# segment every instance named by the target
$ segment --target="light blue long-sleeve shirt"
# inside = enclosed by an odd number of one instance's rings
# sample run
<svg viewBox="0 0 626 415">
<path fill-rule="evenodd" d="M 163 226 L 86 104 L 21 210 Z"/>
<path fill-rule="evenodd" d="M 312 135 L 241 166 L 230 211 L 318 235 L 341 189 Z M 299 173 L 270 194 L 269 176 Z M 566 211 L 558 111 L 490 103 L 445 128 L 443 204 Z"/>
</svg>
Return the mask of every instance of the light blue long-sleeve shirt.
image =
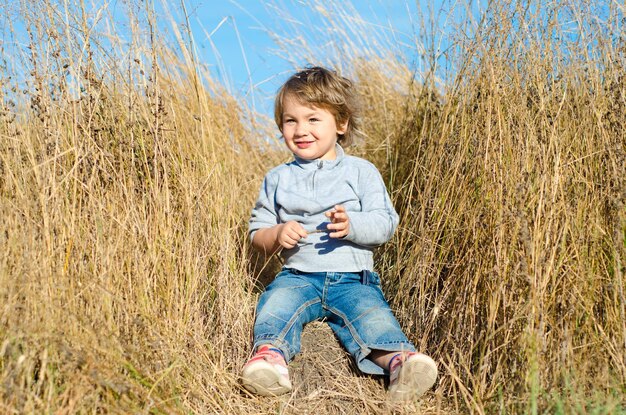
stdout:
<svg viewBox="0 0 626 415">
<path fill-rule="evenodd" d="M 304 237 L 293 249 L 283 249 L 281 255 L 285 262 L 283 266 L 305 272 L 357 272 L 363 270 L 373 270 L 373 249 L 391 238 L 398 224 L 398 216 L 394 209 L 380 173 L 372 163 L 363 159 L 345 154 L 341 146 L 336 145 L 336 160 L 306 160 L 296 157 L 293 161 L 271 169 L 265 177 L 249 223 L 249 230 L 251 241 L 257 230 L 270 227 L 292 220 L 299 222 L 308 232 L 322 230 Z M 349 234 L 342 239 L 330 238 L 326 226 L 330 221 L 324 214 L 338 204 L 345 206 L 350 222 Z"/>
</svg>

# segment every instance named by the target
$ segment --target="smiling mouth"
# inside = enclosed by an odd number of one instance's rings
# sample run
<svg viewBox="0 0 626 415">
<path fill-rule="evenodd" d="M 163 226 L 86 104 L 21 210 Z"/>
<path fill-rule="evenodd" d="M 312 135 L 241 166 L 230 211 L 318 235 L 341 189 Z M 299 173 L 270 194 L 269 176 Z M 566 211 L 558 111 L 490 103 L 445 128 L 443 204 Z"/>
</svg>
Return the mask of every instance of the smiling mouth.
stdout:
<svg viewBox="0 0 626 415">
<path fill-rule="evenodd" d="M 313 141 L 304 141 L 302 142 L 294 142 L 294 143 L 298 148 L 302 149 L 307 148 L 313 144 L 315 142 Z"/>
</svg>

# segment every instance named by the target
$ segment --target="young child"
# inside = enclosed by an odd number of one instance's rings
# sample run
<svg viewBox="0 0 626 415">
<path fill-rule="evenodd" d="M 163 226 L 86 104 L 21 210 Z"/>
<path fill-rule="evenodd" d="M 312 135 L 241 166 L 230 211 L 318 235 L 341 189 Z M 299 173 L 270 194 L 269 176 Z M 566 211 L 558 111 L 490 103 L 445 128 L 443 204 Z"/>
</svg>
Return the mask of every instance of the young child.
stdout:
<svg viewBox="0 0 626 415">
<path fill-rule="evenodd" d="M 262 395 L 279 395 L 292 390 L 287 364 L 300 350 L 300 338 L 304 325 L 314 320 L 325 319 L 341 343 L 354 358 L 360 370 L 369 374 L 389 375 L 389 391 L 393 400 L 403 400 L 420 396 L 434 384 L 437 376 L 437 364 L 428 356 L 418 353 L 402 331 L 382 293 L 379 276 L 373 270 L 373 249 L 390 239 L 398 223 L 398 218 L 378 170 L 368 161 L 344 154 L 342 147 L 350 144 L 359 127 L 351 82 L 332 71 L 318 67 L 311 67 L 293 75 L 280 89 L 275 100 L 275 121 L 295 159 L 273 169 L 266 175 L 250 219 L 249 230 L 253 246 L 269 255 L 280 252 L 285 266 L 260 297 L 254 329 L 254 355 L 243 367 L 242 384 L 250 392 Z"/>
</svg>

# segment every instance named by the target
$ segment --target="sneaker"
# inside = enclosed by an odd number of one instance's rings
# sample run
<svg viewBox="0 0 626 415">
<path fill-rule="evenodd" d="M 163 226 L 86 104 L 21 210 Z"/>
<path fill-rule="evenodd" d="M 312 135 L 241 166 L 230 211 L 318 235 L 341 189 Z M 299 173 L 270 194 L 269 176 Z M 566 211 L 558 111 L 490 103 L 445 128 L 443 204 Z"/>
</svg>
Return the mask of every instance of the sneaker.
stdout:
<svg viewBox="0 0 626 415">
<path fill-rule="evenodd" d="M 420 353 L 412 352 L 397 355 L 390 361 L 390 377 L 389 390 L 391 401 L 403 401 L 413 399 L 422 395 L 435 384 L 438 373 L 437 365 L 434 360 L 428 356 Z"/>
<path fill-rule="evenodd" d="M 242 374 L 242 383 L 245 389 L 252 393 L 265 396 L 274 396 L 283 394 L 291 391 L 292 387 L 289 377 L 287 365 L 281 351 L 268 345 L 264 345 L 259 347 L 257 351 L 254 355 L 244 366 Z"/>
</svg>

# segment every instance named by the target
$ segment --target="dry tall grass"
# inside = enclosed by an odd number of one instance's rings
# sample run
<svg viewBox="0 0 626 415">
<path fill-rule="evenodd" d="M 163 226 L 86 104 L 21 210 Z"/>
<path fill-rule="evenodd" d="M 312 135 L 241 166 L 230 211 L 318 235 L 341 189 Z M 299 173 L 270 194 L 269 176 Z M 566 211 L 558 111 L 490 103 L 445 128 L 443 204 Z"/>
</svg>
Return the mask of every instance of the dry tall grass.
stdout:
<svg viewBox="0 0 626 415">
<path fill-rule="evenodd" d="M 10 46 L 11 31 L 5 31 L 1 86 L 0 149 L 0 411 L 8 413 L 376 413 L 421 411 L 427 413 L 614 413 L 622 411 L 626 380 L 626 332 L 624 268 L 626 228 L 626 57 L 623 10 L 616 2 L 597 12 L 598 3 L 557 2 L 539 12 L 516 1 L 491 4 L 481 22 L 462 22 L 446 61 L 455 67 L 454 76 L 447 80 L 427 55 L 423 83 L 402 62 L 348 55 L 354 36 L 345 32 L 350 14 L 342 14 L 337 4 L 321 11 L 342 58 L 341 69 L 356 78 L 363 97 L 367 141 L 352 151 L 372 159 L 383 172 L 402 220 L 397 236 L 379 252 L 377 262 L 389 298 L 410 338 L 440 361 L 442 375 L 436 390 L 415 406 L 387 408 L 382 380 L 359 376 L 327 331 L 316 324 L 307 332 L 303 355 L 294 362 L 295 394 L 275 399 L 249 397 L 237 385 L 237 374 L 248 355 L 259 274 L 245 239 L 246 222 L 263 173 L 286 156 L 262 139 L 276 134 L 270 124 L 247 119 L 244 106 L 225 94 L 197 64 L 184 30 L 172 25 L 174 46 L 163 43 L 162 28 L 152 9 L 134 6 L 127 10 L 126 44 L 112 30 L 105 36 L 108 8 L 90 10 L 77 1 L 55 6 L 38 1 L 3 7 L 27 29 L 30 41 L 26 48 Z M 356 49 L 377 45 L 378 39 L 361 37 Z M 328 353 L 313 345 L 318 334 Z"/>
</svg>

